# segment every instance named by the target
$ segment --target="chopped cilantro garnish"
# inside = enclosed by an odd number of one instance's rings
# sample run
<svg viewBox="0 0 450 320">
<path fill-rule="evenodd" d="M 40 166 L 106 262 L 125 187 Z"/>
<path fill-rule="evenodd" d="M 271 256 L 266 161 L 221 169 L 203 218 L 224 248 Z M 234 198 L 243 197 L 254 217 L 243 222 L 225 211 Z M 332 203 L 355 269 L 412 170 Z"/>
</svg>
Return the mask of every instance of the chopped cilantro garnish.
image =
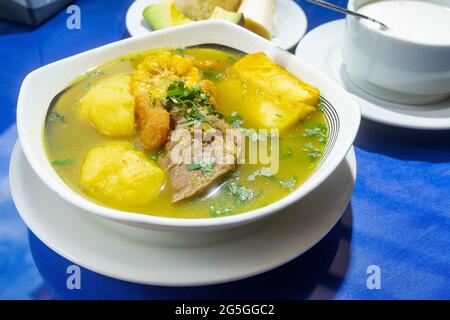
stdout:
<svg viewBox="0 0 450 320">
<path fill-rule="evenodd" d="M 232 210 L 227 208 L 223 209 L 215 208 L 217 207 L 212 206 L 211 208 L 210 206 L 209 214 L 211 217 L 215 217 L 224 216 L 232 214 Z"/>
<path fill-rule="evenodd" d="M 274 175 L 273 174 L 269 168 L 261 168 L 250 175 L 248 176 L 247 181 L 255 181 L 256 177 L 261 176 L 268 178 L 273 181 L 278 183 L 283 187 L 287 189 L 294 189 L 297 183 L 297 178 L 295 177 L 288 179 L 279 179 Z"/>
<path fill-rule="evenodd" d="M 60 122 L 65 123 L 65 119 L 64 115 L 63 115 L 59 113 L 55 110 L 53 110 L 48 117 L 48 119 L 50 122 L 57 121 L 62 121 Z"/>
<path fill-rule="evenodd" d="M 215 164 L 211 162 L 202 162 L 201 165 L 201 171 L 206 175 L 212 175 L 214 172 Z"/>
<path fill-rule="evenodd" d="M 243 120 L 238 120 L 234 121 L 232 124 L 231 122 L 231 127 L 237 129 L 235 128 L 240 128 L 241 126 L 244 122 Z"/>
<path fill-rule="evenodd" d="M 234 182 L 230 182 L 226 184 L 227 191 L 231 194 L 239 201 L 248 201 L 252 200 L 256 196 L 253 190 L 249 188 L 244 186 L 240 186 Z"/>
<path fill-rule="evenodd" d="M 324 107 L 324 102 L 322 98 L 323 97 L 319 97 L 319 100 L 317 104 L 316 109 L 319 111 L 323 111 Z"/>
<path fill-rule="evenodd" d="M 256 141 L 260 140 L 260 136 L 255 129 L 252 129 L 242 128 L 240 129 L 242 133 L 245 137 L 249 137 L 252 141 Z"/>
<path fill-rule="evenodd" d="M 272 177 L 273 175 L 273 174 L 270 169 L 270 168 L 265 167 L 257 170 L 251 174 L 247 177 L 247 181 L 253 181 L 259 176 L 268 177 Z"/>
<path fill-rule="evenodd" d="M 187 126 L 193 126 L 198 123 L 207 122 L 207 115 L 213 115 L 219 118 L 223 117 L 220 113 L 216 111 L 210 100 L 210 95 L 204 92 L 199 85 L 195 85 L 191 88 L 187 87 L 183 81 L 174 81 L 169 87 L 166 96 L 162 99 L 162 103 L 173 113 L 177 114 L 181 113 L 185 117 L 183 124 Z"/>
<path fill-rule="evenodd" d="M 308 154 L 308 156 L 311 161 L 315 161 L 322 157 L 322 152 L 316 147 L 311 143 L 306 143 L 302 149 L 302 150 L 307 152 Z"/>
<path fill-rule="evenodd" d="M 227 58 L 229 63 L 232 64 L 233 64 L 237 62 L 238 58 L 233 56 L 230 56 Z"/>
<path fill-rule="evenodd" d="M 297 181 L 296 177 L 292 177 L 294 178 L 279 180 L 280 185 L 284 188 L 288 189 L 292 189 L 296 187 Z"/>
<path fill-rule="evenodd" d="M 201 71 L 201 76 L 206 79 L 213 81 L 219 80 L 223 78 L 223 74 L 215 70 L 211 69 L 207 70 Z"/>
<path fill-rule="evenodd" d="M 292 157 L 293 153 L 292 149 L 289 147 L 285 154 L 282 155 L 283 160 L 284 159 Z"/>
<path fill-rule="evenodd" d="M 190 171 L 195 170 L 201 170 L 204 175 L 212 175 L 214 172 L 215 164 L 211 162 L 204 161 L 204 162 L 188 164 L 186 164 L 186 168 Z"/>
<path fill-rule="evenodd" d="M 174 50 L 175 53 L 181 56 L 184 56 L 185 54 L 186 49 L 184 48 L 178 48 Z"/>
<path fill-rule="evenodd" d="M 186 167 L 189 171 L 196 170 L 200 169 L 201 167 L 200 163 L 194 163 L 190 164 L 186 164 Z"/>
<path fill-rule="evenodd" d="M 306 128 L 304 130 L 303 136 L 306 137 L 317 137 L 318 141 L 323 144 L 325 144 L 328 140 L 328 128 L 323 124 L 320 123 Z"/>
<path fill-rule="evenodd" d="M 286 151 L 285 151 L 280 152 L 280 159 L 287 159 L 292 157 L 294 153 L 291 147 L 288 147 Z M 284 150 L 284 148 L 282 149 Z"/>
<path fill-rule="evenodd" d="M 191 88 L 187 87 L 184 81 L 175 81 L 168 87 L 166 99 L 171 100 L 174 104 L 179 105 L 186 107 L 191 107 L 201 103 L 205 105 L 210 104 L 208 95 L 204 93 L 202 89 L 199 85 L 195 85 Z"/>
<path fill-rule="evenodd" d="M 207 119 L 202 109 L 197 106 L 193 106 L 193 107 L 187 110 L 186 113 L 186 117 L 183 123 L 187 126 L 193 126 L 198 123 L 208 122 L 207 121 Z"/>
<path fill-rule="evenodd" d="M 154 153 L 150 158 L 151 160 L 156 161 L 164 154 L 164 149 L 160 149 Z"/>
<path fill-rule="evenodd" d="M 84 88 L 83 88 L 85 92 L 88 92 L 91 88 L 92 87 L 91 83 L 86 83 L 88 84 L 85 84 Z"/>
<path fill-rule="evenodd" d="M 233 111 L 229 116 L 225 117 L 225 121 L 229 123 L 230 124 L 232 128 L 240 128 L 240 127 L 244 122 L 240 115 L 237 112 Z"/>
<path fill-rule="evenodd" d="M 73 164 L 74 160 L 70 158 L 69 159 L 61 160 L 54 160 L 50 163 L 52 163 L 52 165 L 61 166 L 69 165 Z"/>
</svg>

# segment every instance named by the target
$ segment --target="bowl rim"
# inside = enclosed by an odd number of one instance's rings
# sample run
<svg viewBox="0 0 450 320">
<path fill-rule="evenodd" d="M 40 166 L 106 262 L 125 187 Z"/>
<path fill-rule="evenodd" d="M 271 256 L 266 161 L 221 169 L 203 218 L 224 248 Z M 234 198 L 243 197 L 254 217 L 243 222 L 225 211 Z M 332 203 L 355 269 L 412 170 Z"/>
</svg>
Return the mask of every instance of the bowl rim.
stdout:
<svg viewBox="0 0 450 320">
<path fill-rule="evenodd" d="M 297 57 L 278 47 L 272 43 L 240 27 L 225 21 L 213 20 L 211 21 L 201 21 L 151 33 L 143 36 L 130 38 L 111 43 L 52 63 L 42 67 L 28 74 L 24 80 L 20 90 L 17 109 L 17 128 L 20 142 L 27 159 L 34 171 L 49 188 L 70 203 L 90 213 L 119 222 L 135 226 L 154 229 L 171 230 L 175 229 L 194 231 L 215 230 L 229 228 L 259 220 L 279 211 L 304 197 L 319 186 L 337 167 L 344 159 L 351 147 L 358 131 L 361 119 L 360 107 L 353 98 L 342 88 L 332 80 L 307 64 Z M 264 47 L 276 50 L 278 54 L 284 55 L 284 59 L 291 59 L 312 73 L 316 74 L 343 97 L 348 104 L 346 108 L 351 118 L 350 124 L 354 127 L 346 128 L 348 132 L 345 144 L 340 146 L 335 144 L 330 152 L 333 156 L 328 159 L 329 163 L 317 170 L 300 186 L 283 198 L 264 207 L 230 216 L 211 218 L 174 218 L 155 216 L 115 209 L 101 205 L 78 193 L 64 182 L 53 178 L 47 173 L 45 168 L 35 161 L 32 143 L 26 139 L 25 115 L 26 111 L 24 100 L 29 87 L 40 73 L 47 72 L 56 66 L 90 55 L 131 43 L 148 41 L 156 37 L 163 37 L 178 32 L 194 32 L 201 29 L 212 30 L 223 32 L 231 32 L 237 36 L 250 37 L 255 43 L 259 42 L 259 47 Z M 39 144 L 39 148 L 45 149 L 44 142 L 41 135 Z M 220 44 L 222 40 L 218 38 L 216 43 Z M 320 170 L 320 175 L 314 175 Z M 48 164 L 51 162 L 46 158 Z"/>
<path fill-rule="evenodd" d="M 366 24 L 362 23 L 360 19 L 350 15 L 346 15 L 346 20 L 351 19 L 356 19 L 359 26 L 363 28 L 367 32 L 369 32 L 378 36 L 392 41 L 396 41 L 400 44 L 405 44 L 414 46 L 418 47 L 434 49 L 450 49 L 450 43 L 443 44 L 435 43 L 429 43 L 411 40 L 407 39 L 388 33 L 368 27 Z M 357 11 L 355 4 L 358 1 L 363 1 L 361 0 L 349 0 L 346 8 L 353 11 Z M 384 0 L 373 0 L 367 4 L 376 2 L 380 2 Z M 416 1 L 428 3 L 427 1 L 421 0 Z M 436 2 L 431 4 L 437 4 Z M 445 6 L 440 4 L 438 5 Z"/>
</svg>

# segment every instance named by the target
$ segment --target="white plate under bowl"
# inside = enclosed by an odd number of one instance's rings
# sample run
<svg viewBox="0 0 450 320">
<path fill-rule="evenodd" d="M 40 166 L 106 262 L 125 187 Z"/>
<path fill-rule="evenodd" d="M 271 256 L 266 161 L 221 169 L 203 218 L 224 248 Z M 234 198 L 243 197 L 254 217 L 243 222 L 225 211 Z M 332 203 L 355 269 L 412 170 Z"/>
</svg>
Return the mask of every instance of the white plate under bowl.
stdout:
<svg viewBox="0 0 450 320">
<path fill-rule="evenodd" d="M 373 96 L 361 89 L 350 80 L 346 74 L 341 52 L 341 47 L 343 35 L 345 31 L 345 19 L 330 22 L 322 25 L 309 32 L 301 41 L 296 50 L 296 55 L 319 70 L 333 79 L 340 84 L 348 91 L 354 95 L 361 107 L 362 116 L 373 121 L 395 126 L 416 129 L 450 129 L 450 99 L 440 103 L 420 106 L 414 105 L 406 105 L 389 102 Z"/>
<path fill-rule="evenodd" d="M 216 284 L 240 279 L 264 272 L 286 263 L 305 252 L 319 241 L 330 231 L 340 218 L 348 205 L 353 190 L 356 177 L 356 163 L 354 150 L 351 149 L 345 160 L 327 180 L 311 194 L 275 217 L 252 225 L 221 231 L 193 233 L 151 231 L 118 224 L 86 213 L 65 201 L 45 186 L 32 170 L 21 149 L 20 144 L 16 144 L 12 155 L 10 167 L 10 184 L 12 196 L 21 217 L 36 236 L 55 252 L 77 264 L 100 274 L 127 281 L 145 284 L 169 286 L 187 286 Z"/>
<path fill-rule="evenodd" d="M 305 33 L 307 29 L 307 19 L 305 13 L 295 1 L 291 0 L 277 0 L 274 22 L 274 35 L 272 42 L 281 48 L 287 50 L 291 49 L 298 43 Z M 153 31 L 144 19 L 142 14 L 144 10 L 148 5 L 160 2 L 162 0 L 136 0 L 129 8 L 126 17 L 126 26 L 128 31 L 131 36 L 138 36 L 147 34 Z"/>
<path fill-rule="evenodd" d="M 48 187 L 67 201 L 91 214 L 107 218 L 120 223 L 145 228 L 169 231 L 210 231 L 236 227 L 266 218 L 297 202 L 320 185 L 328 176 L 332 174 L 351 148 L 358 130 L 361 116 L 359 107 L 352 97 L 342 88 L 321 73 L 293 55 L 279 48 L 272 43 L 239 26 L 220 20 L 206 20 L 158 31 L 139 37 L 134 37 L 113 43 L 58 61 L 35 70 L 25 78 L 20 91 L 17 106 L 17 125 L 20 142 L 27 159 L 34 171 Z M 226 46 L 248 53 L 263 52 L 272 60 L 306 82 L 318 87 L 324 100 L 324 111 L 329 121 L 329 130 L 330 138 L 323 158 L 315 171 L 302 185 L 280 200 L 261 208 L 240 214 L 212 219 L 184 219 L 152 216 L 123 211 L 101 205 L 84 197 L 64 182 L 54 169 L 47 157 L 42 137 L 46 118 L 51 101 L 72 82 L 84 72 L 110 60 L 125 55 L 154 48 L 175 47 L 188 47 L 202 44 L 214 44 Z"/>
</svg>

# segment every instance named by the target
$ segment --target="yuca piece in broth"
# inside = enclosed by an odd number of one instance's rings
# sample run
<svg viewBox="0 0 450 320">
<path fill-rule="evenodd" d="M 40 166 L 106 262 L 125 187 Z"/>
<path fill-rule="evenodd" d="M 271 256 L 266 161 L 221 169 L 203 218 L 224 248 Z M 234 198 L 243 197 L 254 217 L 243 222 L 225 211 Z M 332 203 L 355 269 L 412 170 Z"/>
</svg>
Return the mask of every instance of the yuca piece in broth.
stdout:
<svg viewBox="0 0 450 320">
<path fill-rule="evenodd" d="M 272 94 L 265 92 L 264 75 L 256 69 L 249 75 L 238 74 L 240 59 L 260 60 L 281 77 L 294 77 L 264 56 L 245 55 L 225 48 L 197 47 L 185 49 L 161 49 L 129 55 L 106 63 L 85 74 L 54 99 L 47 115 L 44 136 L 48 157 L 60 177 L 75 190 L 92 200 L 106 206 L 122 210 L 157 216 L 181 218 L 205 218 L 232 215 L 263 207 L 283 198 L 304 182 L 311 174 L 319 163 L 328 138 L 328 127 L 318 99 L 318 91 L 311 90 L 317 97 L 299 102 L 299 108 L 306 102 L 308 112 L 298 113 L 293 121 L 291 114 L 280 114 L 279 123 L 283 123 L 283 116 L 290 117 L 287 125 L 280 125 L 281 129 L 275 136 L 268 135 L 269 139 L 278 138 L 280 151 L 276 155 L 279 162 L 277 172 L 271 172 L 267 163 L 235 163 L 224 169 L 217 163 L 205 161 L 194 162 L 179 166 L 182 176 L 192 180 L 194 176 L 203 187 L 178 201 L 173 201 L 177 186 L 170 168 L 163 162 L 167 157 L 167 145 L 152 151 L 143 142 L 141 132 L 143 125 L 140 121 L 143 113 L 137 113 L 135 92 L 132 87 L 120 86 L 116 90 L 124 90 L 134 97 L 134 134 L 112 135 L 103 133 L 104 123 L 111 117 L 117 121 L 116 112 L 107 113 L 106 117 L 80 116 L 80 109 L 90 92 L 117 77 L 137 79 L 144 62 L 152 61 L 153 68 L 144 67 L 148 72 L 141 80 L 156 86 L 159 95 L 150 93 L 146 98 L 144 108 L 156 108 L 169 114 L 171 121 L 165 144 L 178 126 L 191 132 L 197 127 L 204 133 L 230 129 L 237 130 L 247 136 L 247 141 L 261 142 L 265 138 L 258 129 L 263 128 L 264 112 L 259 113 L 257 123 L 252 123 L 251 113 L 246 113 L 246 95 L 260 93 L 268 103 Z M 124 165 L 106 161 L 92 161 L 92 150 L 113 150 L 120 161 L 125 161 Z M 128 160 L 135 165 L 143 161 L 144 171 L 128 165 Z M 232 85 L 239 77 L 246 86 Z M 94 183 L 86 184 L 86 171 L 91 179 Z M 91 152 L 90 167 L 86 166 L 87 157 Z M 110 102 L 103 99 L 103 107 L 107 109 Z M 277 101 L 272 101 L 274 106 L 282 108 Z M 267 87 L 278 86 L 276 81 Z M 190 183 L 180 182 L 183 188 Z M 92 110 L 103 110 L 95 105 Z M 95 102 L 97 98 L 90 96 L 90 100 Z M 295 104 L 291 103 L 288 108 L 295 108 Z M 125 190 L 136 190 L 129 194 Z M 142 190 L 146 196 L 139 195 Z"/>
</svg>

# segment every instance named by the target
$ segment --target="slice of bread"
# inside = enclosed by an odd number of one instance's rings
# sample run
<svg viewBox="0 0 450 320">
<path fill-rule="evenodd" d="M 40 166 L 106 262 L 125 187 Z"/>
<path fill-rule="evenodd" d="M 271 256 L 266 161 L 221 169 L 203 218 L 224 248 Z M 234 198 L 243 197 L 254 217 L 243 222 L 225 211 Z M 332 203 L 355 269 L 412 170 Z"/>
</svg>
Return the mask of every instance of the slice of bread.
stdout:
<svg viewBox="0 0 450 320">
<path fill-rule="evenodd" d="M 230 11 L 237 11 L 238 8 L 242 0 L 174 0 L 174 2 L 179 9 L 188 17 L 192 19 L 197 20 L 208 19 L 216 6 L 222 7 L 224 9 Z"/>
</svg>

